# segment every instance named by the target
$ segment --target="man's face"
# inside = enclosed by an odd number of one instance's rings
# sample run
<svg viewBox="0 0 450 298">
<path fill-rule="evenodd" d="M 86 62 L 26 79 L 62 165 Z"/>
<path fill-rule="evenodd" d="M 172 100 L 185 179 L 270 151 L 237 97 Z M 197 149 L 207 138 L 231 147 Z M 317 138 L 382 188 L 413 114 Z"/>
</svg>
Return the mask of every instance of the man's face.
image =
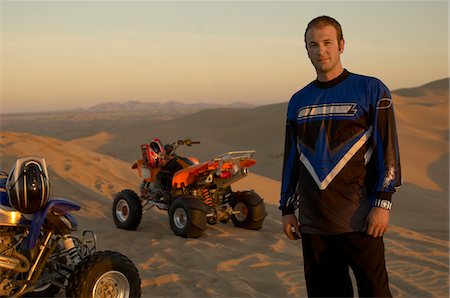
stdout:
<svg viewBox="0 0 450 298">
<path fill-rule="evenodd" d="M 319 27 L 314 27 L 308 30 L 306 34 L 306 46 L 309 57 L 319 76 L 322 74 L 333 74 L 333 72 L 340 72 L 336 74 L 339 75 L 342 68 L 340 60 L 340 55 L 343 51 L 344 45 L 344 40 L 338 41 L 336 29 L 330 25 L 326 25 Z"/>
</svg>

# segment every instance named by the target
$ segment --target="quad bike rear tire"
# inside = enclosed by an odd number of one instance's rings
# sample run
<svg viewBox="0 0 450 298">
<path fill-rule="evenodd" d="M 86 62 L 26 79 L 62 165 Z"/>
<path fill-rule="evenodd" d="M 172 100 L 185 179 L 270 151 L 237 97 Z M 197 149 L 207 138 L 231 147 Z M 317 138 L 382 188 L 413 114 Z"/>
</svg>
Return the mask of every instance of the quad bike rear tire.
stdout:
<svg viewBox="0 0 450 298">
<path fill-rule="evenodd" d="M 169 209 L 169 215 L 170 227 L 175 235 L 186 238 L 198 238 L 207 228 L 207 224 L 206 213 L 204 205 L 198 198 L 186 196 L 176 198 Z"/>
<path fill-rule="evenodd" d="M 239 211 L 239 213 L 231 215 L 231 220 L 236 227 L 247 229 L 258 230 L 262 228 L 264 220 L 267 214 L 263 200 L 258 194 L 252 191 L 245 191 L 241 192 L 236 192 L 233 197 L 230 204 L 234 211 Z"/>
<path fill-rule="evenodd" d="M 93 297 L 97 298 L 110 297 L 122 298 L 133 297 L 141 297 L 141 282 L 138 271 L 132 261 L 125 256 L 117 252 L 109 251 L 100 251 L 86 258 L 78 265 L 70 276 L 66 292 L 66 297 Z"/>
<path fill-rule="evenodd" d="M 115 224 L 119 228 L 129 230 L 136 230 L 140 223 L 142 218 L 142 207 L 141 202 L 138 196 L 133 190 L 125 189 L 118 193 L 114 198 L 112 210 L 112 214 Z"/>
</svg>

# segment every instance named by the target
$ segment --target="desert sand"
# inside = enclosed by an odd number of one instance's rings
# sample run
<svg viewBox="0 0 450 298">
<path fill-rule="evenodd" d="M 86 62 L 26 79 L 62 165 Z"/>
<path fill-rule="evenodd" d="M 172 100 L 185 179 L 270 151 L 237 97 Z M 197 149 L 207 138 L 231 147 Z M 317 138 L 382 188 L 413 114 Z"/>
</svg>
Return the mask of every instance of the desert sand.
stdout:
<svg viewBox="0 0 450 298">
<path fill-rule="evenodd" d="M 232 223 L 211 225 L 199 239 L 186 239 L 175 236 L 170 229 L 167 213 L 153 209 L 144 214 L 141 224 L 136 231 L 118 230 L 113 223 L 111 207 L 114 194 L 124 188 L 137 189 L 140 180 L 130 167 L 132 156 L 139 157 L 139 144 L 147 142 L 151 133 L 163 133 L 154 127 L 147 139 L 137 139 L 133 149 L 125 148 L 119 136 L 128 133 L 130 139 L 136 136 L 115 126 L 114 130 L 94 131 L 90 134 L 70 138 L 70 122 L 67 123 L 67 135 L 63 138 L 50 137 L 35 131 L 23 132 L 2 130 L 0 137 L 1 168 L 7 171 L 17 157 L 27 155 L 44 155 L 49 167 L 52 188 L 51 197 L 64 197 L 80 203 L 82 209 L 75 214 L 80 224 L 79 233 L 84 229 L 95 230 L 99 240 L 99 250 L 116 250 L 128 256 L 140 271 L 143 297 L 306 297 L 303 272 L 300 241 L 289 241 L 281 231 L 281 215 L 277 207 L 280 188 L 280 180 L 252 173 L 234 186 L 237 191 L 253 189 L 264 199 L 268 215 L 261 230 L 251 231 L 235 228 Z M 392 294 L 396 297 L 449 297 L 448 187 L 448 95 L 394 96 L 400 145 L 404 184 L 395 195 L 390 228 L 385 236 L 386 256 Z M 226 129 L 228 134 L 234 129 L 233 138 L 240 138 L 228 148 L 216 139 L 206 139 L 206 134 L 201 126 L 190 134 L 194 138 L 197 134 L 210 152 L 199 153 L 203 160 L 206 154 L 212 157 L 226 151 L 244 148 L 249 138 L 268 146 L 264 141 L 271 138 L 284 139 L 283 118 L 272 129 L 252 136 L 238 134 L 244 124 L 236 121 L 236 127 Z M 282 156 L 279 143 L 257 155 L 259 171 L 280 171 Z M 254 121 L 267 110 L 283 110 L 284 104 L 248 111 L 249 115 L 255 116 Z M 183 126 L 194 128 L 205 115 L 200 112 L 200 117 L 189 116 L 183 117 Z M 178 131 L 165 132 L 165 138 L 175 138 Z M 166 122 L 156 127 L 173 127 L 175 122 Z M 120 151 L 127 157 L 118 157 Z"/>
</svg>

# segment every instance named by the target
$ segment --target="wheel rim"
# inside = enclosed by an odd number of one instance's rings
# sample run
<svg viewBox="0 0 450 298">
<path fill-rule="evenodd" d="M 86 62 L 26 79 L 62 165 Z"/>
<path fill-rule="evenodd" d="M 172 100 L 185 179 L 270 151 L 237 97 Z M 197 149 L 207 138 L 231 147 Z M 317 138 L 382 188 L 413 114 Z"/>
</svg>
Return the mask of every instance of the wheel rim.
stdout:
<svg viewBox="0 0 450 298">
<path fill-rule="evenodd" d="M 119 200 L 116 206 L 116 211 L 115 209 L 116 216 L 121 222 L 125 222 L 128 218 L 129 214 L 129 207 L 128 203 L 124 200 L 120 199 L 122 200 Z"/>
<path fill-rule="evenodd" d="M 40 287 L 36 288 L 34 288 L 33 292 L 41 292 L 47 289 L 51 286 L 50 282 L 49 284 L 46 284 Z"/>
<path fill-rule="evenodd" d="M 173 221 L 175 225 L 178 229 L 182 229 L 186 226 L 187 222 L 187 215 L 186 211 L 182 208 L 177 208 L 174 212 L 173 217 Z"/>
<path fill-rule="evenodd" d="M 128 281 L 125 275 L 120 272 L 116 271 L 109 271 L 104 274 L 98 279 L 93 288 L 92 298 L 97 298 L 116 297 L 121 298 L 130 297 L 130 286 Z"/>
<path fill-rule="evenodd" d="M 248 210 L 247 206 L 243 203 L 242 202 L 237 202 L 234 208 L 234 211 L 238 211 L 240 213 L 235 214 L 236 219 L 241 222 L 245 221 L 247 219 L 248 215 Z"/>
</svg>

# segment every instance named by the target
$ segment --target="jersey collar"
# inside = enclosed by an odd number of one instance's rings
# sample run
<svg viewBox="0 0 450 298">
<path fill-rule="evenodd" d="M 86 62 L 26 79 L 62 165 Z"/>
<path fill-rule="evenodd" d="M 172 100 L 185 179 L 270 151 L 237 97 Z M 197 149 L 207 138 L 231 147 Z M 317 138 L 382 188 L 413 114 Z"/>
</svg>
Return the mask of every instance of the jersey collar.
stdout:
<svg viewBox="0 0 450 298">
<path fill-rule="evenodd" d="M 316 87 L 323 89 L 332 87 L 340 83 L 346 79 L 351 73 L 344 69 L 342 73 L 337 77 L 329 81 L 323 82 L 317 80 L 317 79 L 313 82 Z"/>
</svg>

